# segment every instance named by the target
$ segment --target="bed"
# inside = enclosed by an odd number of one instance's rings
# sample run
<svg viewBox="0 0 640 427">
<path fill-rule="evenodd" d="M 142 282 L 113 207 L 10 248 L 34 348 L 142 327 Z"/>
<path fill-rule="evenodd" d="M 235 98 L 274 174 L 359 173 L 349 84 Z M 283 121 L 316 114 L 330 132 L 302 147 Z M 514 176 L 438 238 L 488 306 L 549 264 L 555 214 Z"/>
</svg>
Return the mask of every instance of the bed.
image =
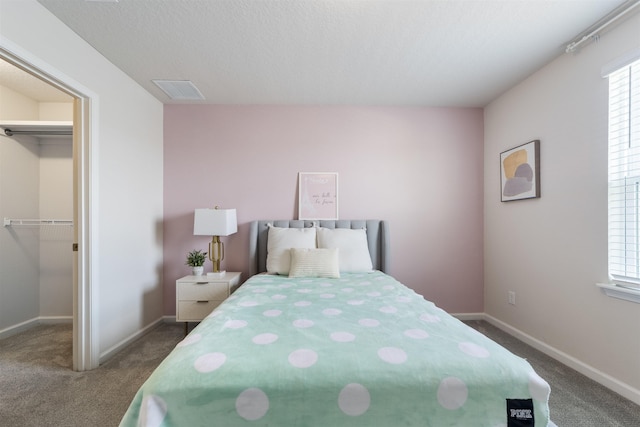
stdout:
<svg viewBox="0 0 640 427">
<path fill-rule="evenodd" d="M 367 220 L 315 221 L 284 221 L 256 221 L 250 225 L 250 278 L 179 343 L 140 388 L 122 420 L 121 426 L 274 426 L 278 427 L 405 426 L 549 426 L 549 386 L 528 363 L 442 310 L 387 274 L 389 266 L 389 229 L 387 221 Z"/>
</svg>

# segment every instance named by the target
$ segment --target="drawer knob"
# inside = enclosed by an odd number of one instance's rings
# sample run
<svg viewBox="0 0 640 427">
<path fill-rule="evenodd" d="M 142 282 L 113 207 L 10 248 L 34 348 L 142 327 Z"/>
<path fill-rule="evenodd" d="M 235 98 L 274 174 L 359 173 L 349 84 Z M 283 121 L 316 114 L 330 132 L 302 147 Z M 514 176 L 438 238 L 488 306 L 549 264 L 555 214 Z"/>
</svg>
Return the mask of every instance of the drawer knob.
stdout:
<svg viewBox="0 0 640 427">
<path fill-rule="evenodd" d="M 198 300 L 195 302 L 199 304 L 203 303 L 207 303 L 210 301 L 206 300 Z"/>
</svg>

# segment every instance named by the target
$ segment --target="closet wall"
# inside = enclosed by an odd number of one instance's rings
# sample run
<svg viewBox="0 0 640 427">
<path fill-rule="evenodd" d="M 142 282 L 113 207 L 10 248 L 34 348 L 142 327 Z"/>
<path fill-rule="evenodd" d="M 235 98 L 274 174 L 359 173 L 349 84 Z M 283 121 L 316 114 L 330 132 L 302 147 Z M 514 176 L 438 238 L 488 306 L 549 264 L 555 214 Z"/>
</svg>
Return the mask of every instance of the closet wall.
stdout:
<svg viewBox="0 0 640 427">
<path fill-rule="evenodd" d="M 73 230 L 71 226 L 57 225 L 38 226 L 13 226 L 0 228 L 0 337 L 11 335 L 39 321 L 71 320 L 73 315 L 72 272 L 73 261 L 71 249 Z M 0 218 L 21 218 L 72 219 L 73 209 L 73 183 L 72 142 L 71 137 L 37 138 L 29 136 L 7 137 L 0 133 Z M 73 120 L 73 104 L 61 102 L 39 102 L 0 85 L 0 120 Z"/>
</svg>

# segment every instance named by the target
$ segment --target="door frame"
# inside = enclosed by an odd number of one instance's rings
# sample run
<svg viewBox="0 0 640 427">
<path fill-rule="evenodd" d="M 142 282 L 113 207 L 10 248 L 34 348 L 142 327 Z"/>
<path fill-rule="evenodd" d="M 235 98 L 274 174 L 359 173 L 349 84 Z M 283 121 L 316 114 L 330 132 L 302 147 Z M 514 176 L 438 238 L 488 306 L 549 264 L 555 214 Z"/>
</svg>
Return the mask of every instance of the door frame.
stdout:
<svg viewBox="0 0 640 427">
<path fill-rule="evenodd" d="M 73 369 L 78 372 L 97 368 L 99 364 L 98 308 L 97 300 L 98 278 L 97 264 L 92 260 L 97 259 L 97 233 L 98 227 L 97 216 L 98 184 L 93 171 L 97 171 L 97 162 L 98 96 L 90 90 L 44 61 L 4 38 L 0 36 L 0 58 L 18 67 L 73 97 L 74 101 L 73 140 L 74 240 L 78 245 L 78 250 L 73 253 Z"/>
</svg>

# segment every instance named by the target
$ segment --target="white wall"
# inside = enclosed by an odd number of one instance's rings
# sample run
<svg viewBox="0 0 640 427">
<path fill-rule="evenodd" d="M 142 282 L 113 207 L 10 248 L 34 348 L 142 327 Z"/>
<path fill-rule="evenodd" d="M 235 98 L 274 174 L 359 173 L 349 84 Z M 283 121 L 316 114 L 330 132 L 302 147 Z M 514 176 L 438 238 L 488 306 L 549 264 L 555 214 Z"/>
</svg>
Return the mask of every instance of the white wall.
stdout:
<svg viewBox="0 0 640 427">
<path fill-rule="evenodd" d="M 39 305 L 40 237 L 39 228 L 3 227 L 0 231 L 0 332 L 10 333 L 39 316 Z M 0 135 L 0 218 L 37 218 L 39 214 L 39 146 L 35 137 L 24 137 L 19 140 Z M 38 103 L 34 100 L 0 85 L 0 119 L 15 119 L 32 120 L 38 118 Z"/>
<path fill-rule="evenodd" d="M 92 141 L 92 153 L 96 162 L 92 171 L 95 181 L 95 189 L 92 193 L 95 225 L 91 233 L 97 248 L 93 256 L 91 270 L 93 291 L 97 294 L 99 325 L 99 349 L 103 354 L 126 340 L 162 316 L 162 291 L 161 287 L 162 239 L 162 104 L 129 78 L 34 0 L 0 0 L 0 47 L 3 38 L 50 66 L 95 94 L 93 114 L 98 114 L 97 138 Z"/>
<path fill-rule="evenodd" d="M 485 110 L 485 312 L 505 325 L 528 335 L 543 348 L 640 404 L 640 305 L 606 297 L 596 288 L 595 283 L 607 281 L 607 112 L 608 82 L 600 76 L 603 65 L 640 45 L 640 14 L 604 35 L 599 43 L 590 45 L 573 55 L 563 55 L 493 102 Z M 534 139 L 541 139 L 541 199 L 500 203 L 499 153 Z M 508 305 L 508 290 L 516 291 L 516 306 Z"/>
<path fill-rule="evenodd" d="M 39 316 L 39 230 L 31 227 L 1 227 L 0 232 L 0 331 L 29 321 Z M 34 138 L 29 137 L 20 142 L 4 136 L 0 136 L 0 217 L 17 218 L 33 218 L 38 216 L 39 201 L 38 197 L 39 175 L 39 147 Z"/>
<path fill-rule="evenodd" d="M 43 225 L 40 231 L 40 316 L 47 318 L 67 317 L 71 318 L 73 314 L 73 260 L 72 256 L 73 228 L 65 225 Z M 46 219 L 73 219 L 73 175 L 72 140 L 63 138 L 41 139 L 40 152 L 39 217 Z"/>
<path fill-rule="evenodd" d="M 39 120 L 58 121 L 73 121 L 73 103 L 61 102 L 38 102 L 38 113 Z"/>
<path fill-rule="evenodd" d="M 0 84 L 0 118 L 8 120 L 38 120 L 39 116 L 39 107 L 38 102 Z"/>
<path fill-rule="evenodd" d="M 44 318 L 71 318 L 73 314 L 73 254 L 72 250 L 73 236 L 73 228 L 62 225 L 49 225 L 41 227 L 40 240 L 40 316 Z M 46 219 L 73 219 L 73 147 L 71 137 L 39 138 L 40 154 L 39 217 Z M 53 102 L 38 102 L 38 119 L 46 121 L 73 121 L 73 103 Z"/>
</svg>

